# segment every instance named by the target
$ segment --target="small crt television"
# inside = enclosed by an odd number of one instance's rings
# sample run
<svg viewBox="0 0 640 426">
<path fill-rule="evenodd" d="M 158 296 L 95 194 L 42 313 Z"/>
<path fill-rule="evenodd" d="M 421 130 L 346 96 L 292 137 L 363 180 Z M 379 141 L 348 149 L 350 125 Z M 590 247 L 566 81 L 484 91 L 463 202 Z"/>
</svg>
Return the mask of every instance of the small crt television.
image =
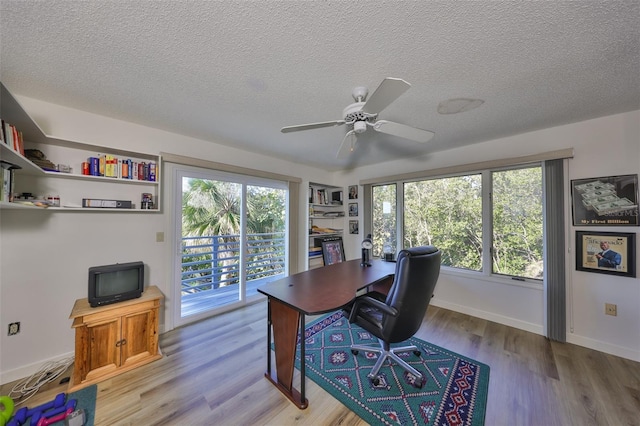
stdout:
<svg viewBox="0 0 640 426">
<path fill-rule="evenodd" d="M 91 307 L 96 307 L 141 297 L 144 287 L 144 263 L 140 261 L 99 266 L 89 268 L 88 285 L 88 300 Z"/>
</svg>

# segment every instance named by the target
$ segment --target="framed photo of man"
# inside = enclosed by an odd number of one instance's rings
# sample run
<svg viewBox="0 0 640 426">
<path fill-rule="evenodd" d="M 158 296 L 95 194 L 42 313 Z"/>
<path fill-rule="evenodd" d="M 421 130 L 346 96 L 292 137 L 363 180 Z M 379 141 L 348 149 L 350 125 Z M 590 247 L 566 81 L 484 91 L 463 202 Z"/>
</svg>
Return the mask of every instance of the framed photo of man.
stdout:
<svg viewBox="0 0 640 426">
<path fill-rule="evenodd" d="M 359 221 L 357 220 L 349 220 L 349 233 L 352 234 L 359 234 Z"/>
<path fill-rule="evenodd" d="M 616 275 L 631 277 L 636 277 L 635 252 L 635 233 L 598 232 L 576 231 L 576 269 L 582 271 Z"/>
<path fill-rule="evenodd" d="M 638 226 L 638 174 L 602 177 L 574 180 L 571 181 L 573 226 Z"/>
</svg>

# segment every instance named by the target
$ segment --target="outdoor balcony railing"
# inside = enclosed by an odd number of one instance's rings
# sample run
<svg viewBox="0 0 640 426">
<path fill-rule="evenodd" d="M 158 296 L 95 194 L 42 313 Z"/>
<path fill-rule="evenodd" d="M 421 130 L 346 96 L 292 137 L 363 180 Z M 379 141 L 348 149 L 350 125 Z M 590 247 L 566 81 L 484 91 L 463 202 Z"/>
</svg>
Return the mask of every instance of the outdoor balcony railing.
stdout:
<svg viewBox="0 0 640 426">
<path fill-rule="evenodd" d="M 284 276 L 285 266 L 285 232 L 278 233 L 268 233 L 248 234 L 246 242 L 246 263 L 242 272 L 240 258 L 241 242 L 240 235 L 222 235 L 187 237 L 182 237 L 182 270 L 181 274 L 182 316 L 187 315 L 230 302 L 239 300 L 239 285 L 243 272 L 246 283 L 246 296 L 258 293 L 255 289 L 264 283 Z"/>
</svg>

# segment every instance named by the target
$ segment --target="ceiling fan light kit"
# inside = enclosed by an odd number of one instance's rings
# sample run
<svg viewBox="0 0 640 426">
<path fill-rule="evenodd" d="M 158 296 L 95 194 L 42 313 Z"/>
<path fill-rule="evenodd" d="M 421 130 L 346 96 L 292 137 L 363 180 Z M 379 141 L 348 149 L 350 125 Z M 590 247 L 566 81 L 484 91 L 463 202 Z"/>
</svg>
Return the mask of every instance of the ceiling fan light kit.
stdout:
<svg viewBox="0 0 640 426">
<path fill-rule="evenodd" d="M 338 120 L 283 127 L 280 132 L 285 133 L 329 127 L 345 124 L 352 127 L 346 134 L 337 152 L 337 157 L 341 158 L 354 151 L 357 140 L 357 135 L 365 132 L 368 126 L 379 132 L 423 143 L 428 141 L 434 136 L 433 132 L 386 120 L 377 120 L 378 114 L 412 86 L 402 79 L 389 77 L 384 80 L 367 100 L 368 90 L 365 86 L 354 87 L 352 94 L 355 102 L 347 106 L 343 111 L 344 119 Z"/>
<path fill-rule="evenodd" d="M 353 124 L 355 133 L 359 134 L 360 133 L 364 132 L 366 129 L 367 125 L 365 121 L 355 121 Z"/>
</svg>

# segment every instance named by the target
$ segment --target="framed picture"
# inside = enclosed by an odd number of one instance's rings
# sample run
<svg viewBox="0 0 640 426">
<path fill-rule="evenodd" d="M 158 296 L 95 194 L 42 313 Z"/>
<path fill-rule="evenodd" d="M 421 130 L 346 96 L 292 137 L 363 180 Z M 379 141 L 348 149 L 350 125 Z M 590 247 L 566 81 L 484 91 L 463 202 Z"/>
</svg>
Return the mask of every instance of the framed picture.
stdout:
<svg viewBox="0 0 640 426">
<path fill-rule="evenodd" d="M 358 204 L 356 203 L 349 203 L 349 216 L 353 217 L 358 216 Z"/>
<path fill-rule="evenodd" d="M 635 233 L 599 232 L 576 231 L 576 269 L 582 271 L 617 275 L 629 277 L 636 277 L 635 252 Z"/>
<path fill-rule="evenodd" d="M 638 174 L 634 175 L 625 175 L 573 180 L 571 182 L 573 226 L 638 226 Z"/>
<path fill-rule="evenodd" d="M 353 200 L 354 199 L 358 199 L 358 186 L 356 185 L 351 185 L 348 187 L 349 195 L 349 199 Z"/>
<path fill-rule="evenodd" d="M 358 220 L 350 220 L 349 223 L 349 233 L 352 234 L 359 234 L 359 229 Z"/>
<path fill-rule="evenodd" d="M 345 261 L 345 257 L 343 245 L 343 241 L 341 239 L 339 240 L 322 241 L 322 249 L 324 264 L 325 266 Z"/>
</svg>

